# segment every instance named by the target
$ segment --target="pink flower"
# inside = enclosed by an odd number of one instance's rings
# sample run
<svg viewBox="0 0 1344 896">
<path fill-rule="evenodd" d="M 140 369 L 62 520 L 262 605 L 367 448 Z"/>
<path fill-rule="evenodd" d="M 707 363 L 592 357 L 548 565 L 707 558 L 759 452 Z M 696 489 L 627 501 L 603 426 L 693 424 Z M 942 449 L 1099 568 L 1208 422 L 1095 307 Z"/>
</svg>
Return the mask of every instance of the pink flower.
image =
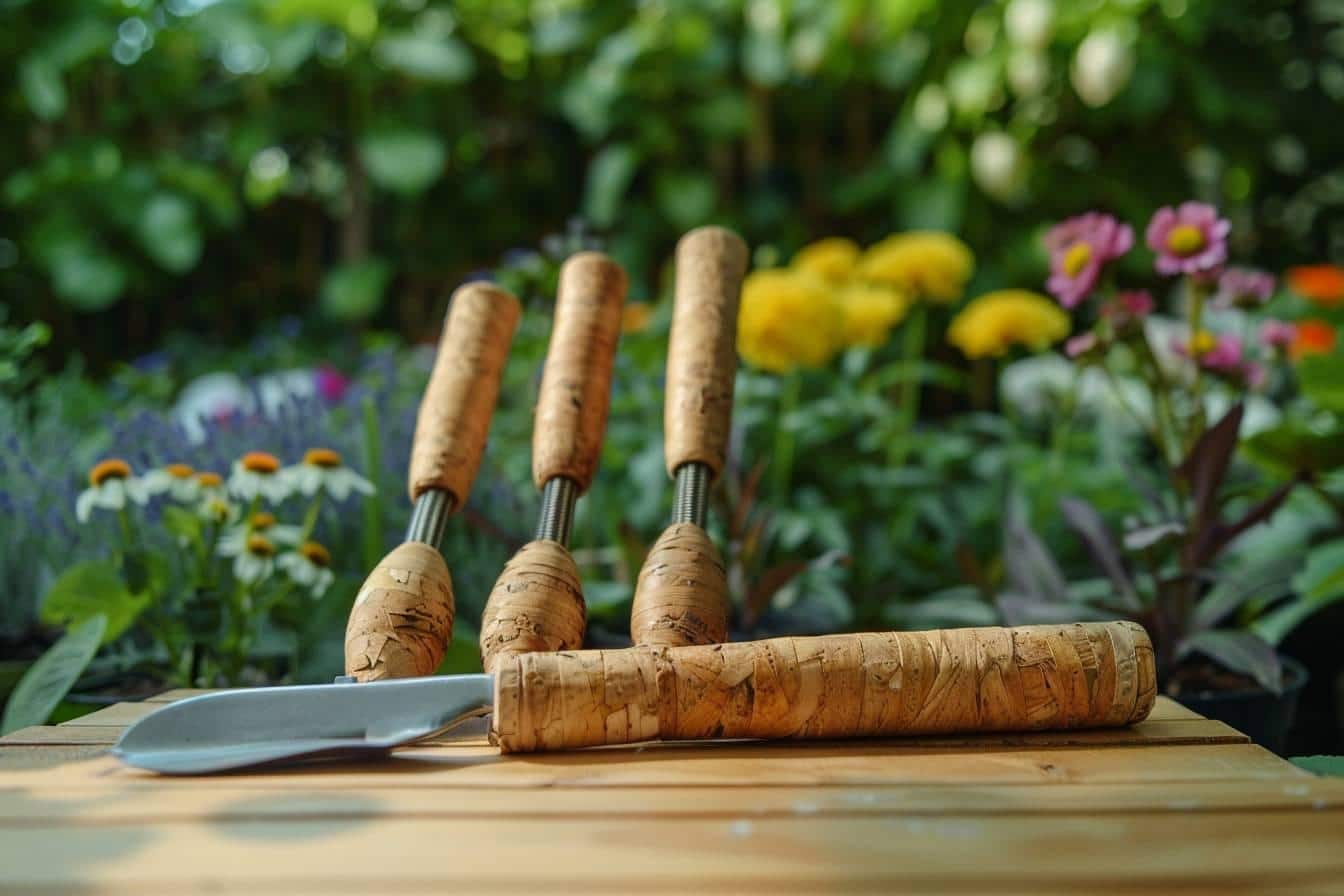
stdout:
<svg viewBox="0 0 1344 896">
<path fill-rule="evenodd" d="M 1117 292 L 1101 309 L 1101 315 L 1111 321 L 1117 329 L 1122 329 L 1138 323 L 1155 309 L 1155 303 L 1150 293 L 1145 290 Z"/>
<path fill-rule="evenodd" d="M 1045 237 L 1045 245 L 1051 256 L 1051 273 L 1046 286 L 1065 308 L 1072 308 L 1082 302 L 1095 287 L 1105 264 L 1124 255 L 1133 245 L 1133 229 L 1110 215 L 1098 212 L 1091 212 L 1065 220 L 1052 228 Z"/>
<path fill-rule="evenodd" d="M 1227 240 L 1231 223 L 1218 217 L 1218 210 L 1210 204 L 1188 201 L 1176 208 L 1164 207 L 1156 212 L 1149 224 L 1146 233 L 1146 243 L 1157 255 L 1155 266 L 1158 273 L 1165 275 L 1207 275 L 1225 263 L 1227 256 Z"/>
<path fill-rule="evenodd" d="M 1261 389 L 1265 384 L 1267 380 L 1267 369 L 1264 364 L 1253 361 L 1247 361 L 1242 369 L 1242 373 L 1248 388 L 1255 390 Z"/>
<path fill-rule="evenodd" d="M 1070 358 L 1076 358 L 1093 350 L 1099 344 L 1096 334 L 1090 330 L 1070 338 L 1065 344 L 1065 353 Z"/>
<path fill-rule="evenodd" d="M 1297 329 L 1294 324 L 1279 320 L 1272 319 L 1263 321 L 1259 333 L 1259 340 L 1262 345 L 1271 348 L 1285 349 L 1295 341 Z"/>
<path fill-rule="evenodd" d="M 1213 348 L 1202 354 L 1199 359 L 1202 366 L 1211 371 L 1231 375 L 1241 373 L 1243 365 L 1243 345 L 1239 337 L 1229 334 L 1222 334 L 1217 337 Z"/>
<path fill-rule="evenodd" d="M 1274 294 L 1276 282 L 1272 274 L 1257 269 L 1233 267 L 1223 271 L 1218 281 L 1218 292 L 1214 302 L 1224 308 L 1234 307 L 1253 308 L 1263 304 Z"/>
<path fill-rule="evenodd" d="M 1180 356 L 1193 359 L 1204 369 L 1212 373 L 1252 388 L 1258 388 L 1266 380 L 1266 371 L 1261 364 L 1245 358 L 1243 342 L 1239 337 L 1229 334 L 1216 335 L 1201 329 L 1187 340 L 1175 340 L 1172 344 L 1173 351 Z"/>
<path fill-rule="evenodd" d="M 334 402 L 340 400 L 348 389 L 351 381 L 348 377 L 331 367 L 324 366 L 317 368 L 314 372 L 314 384 L 317 392 L 325 401 Z"/>
</svg>

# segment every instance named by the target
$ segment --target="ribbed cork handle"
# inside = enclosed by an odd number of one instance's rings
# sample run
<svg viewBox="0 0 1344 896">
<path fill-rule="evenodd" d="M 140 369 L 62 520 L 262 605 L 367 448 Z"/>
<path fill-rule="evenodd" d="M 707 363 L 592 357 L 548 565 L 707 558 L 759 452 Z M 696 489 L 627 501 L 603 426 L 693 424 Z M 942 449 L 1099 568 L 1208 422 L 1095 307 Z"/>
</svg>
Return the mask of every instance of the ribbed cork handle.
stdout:
<svg viewBox="0 0 1344 896">
<path fill-rule="evenodd" d="M 463 285 L 453 293 L 439 346 L 438 353 L 418 414 L 410 462 L 409 490 L 412 503 L 427 489 L 440 489 L 453 495 L 455 509 L 466 502 L 481 459 L 510 343 L 521 313 L 519 302 L 508 292 L 491 284 L 475 282 Z"/>
<path fill-rule="evenodd" d="M 527 752 L 664 740 L 728 738 L 826 738 L 1123 726 L 1146 718 L 1157 694 L 1152 644 L 1143 628 L 1131 622 L 1111 623 L 854 634 L 700 646 L 506 655 L 497 661 L 493 737 L 504 752 Z"/>
<path fill-rule="evenodd" d="M 622 310 L 627 287 L 627 275 L 617 263 L 599 252 L 583 252 L 570 257 L 560 269 L 554 323 L 542 377 L 535 418 L 533 442 L 533 478 L 539 489 L 551 478 L 562 476 L 575 481 L 580 492 L 587 491 L 596 469 L 609 410 L 612 366 L 621 327 Z"/>
<path fill-rule="evenodd" d="M 666 464 L 670 475 L 687 462 L 702 462 L 716 478 L 724 465 L 728 441 L 737 358 L 736 349 L 737 320 L 741 286 L 748 264 L 748 247 L 738 235 L 722 227 L 703 227 L 689 232 L 680 239 L 676 250 L 674 308 L 666 373 L 664 427 Z"/>
</svg>

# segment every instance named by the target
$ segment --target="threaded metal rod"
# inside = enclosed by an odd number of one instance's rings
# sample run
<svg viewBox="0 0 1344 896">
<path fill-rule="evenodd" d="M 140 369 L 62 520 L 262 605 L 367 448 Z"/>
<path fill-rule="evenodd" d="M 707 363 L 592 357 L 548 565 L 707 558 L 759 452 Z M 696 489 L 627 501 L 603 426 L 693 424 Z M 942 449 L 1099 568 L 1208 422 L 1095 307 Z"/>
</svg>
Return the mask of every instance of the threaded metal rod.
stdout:
<svg viewBox="0 0 1344 896">
<path fill-rule="evenodd" d="M 405 540 L 428 544 L 438 550 L 455 503 L 452 494 L 438 489 L 428 489 L 419 496 L 414 505 Z"/>
<path fill-rule="evenodd" d="M 536 540 L 550 540 L 567 547 L 572 527 L 575 504 L 578 497 L 578 487 L 574 481 L 565 477 L 555 477 L 546 481 L 543 488 L 541 513 L 536 535 Z"/>
<path fill-rule="evenodd" d="M 673 523 L 692 523 L 703 529 L 707 523 L 708 496 L 711 479 L 710 470 L 707 465 L 696 462 L 687 462 L 675 470 L 675 498 L 673 514 Z"/>
</svg>

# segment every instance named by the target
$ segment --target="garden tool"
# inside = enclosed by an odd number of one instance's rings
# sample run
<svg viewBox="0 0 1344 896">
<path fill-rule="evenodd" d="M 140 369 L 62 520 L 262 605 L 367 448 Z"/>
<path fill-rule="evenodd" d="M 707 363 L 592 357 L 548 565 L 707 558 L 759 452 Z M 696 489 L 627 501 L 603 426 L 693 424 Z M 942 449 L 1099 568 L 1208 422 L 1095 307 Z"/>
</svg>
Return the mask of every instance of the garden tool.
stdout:
<svg viewBox="0 0 1344 896">
<path fill-rule="evenodd" d="M 537 538 L 520 549 L 504 568 L 488 599 L 481 624 L 480 647 L 487 672 L 499 654 L 535 650 L 570 650 L 582 646 L 586 614 L 578 570 L 567 548 L 575 502 L 589 488 L 597 466 L 609 409 L 612 366 L 619 337 L 627 279 L 622 267 L 598 252 L 584 252 L 570 257 L 561 268 L 553 327 L 542 376 L 533 432 L 533 479 L 543 495 Z"/>
<path fill-rule="evenodd" d="M 674 310 L 666 372 L 664 415 L 665 466 L 675 481 L 674 520 L 653 545 L 638 576 L 631 616 L 631 636 L 637 645 L 672 646 L 716 643 L 726 639 L 728 598 L 725 567 L 705 528 L 709 490 L 724 464 L 729 433 L 737 359 L 735 344 L 740 289 L 748 262 L 748 247 L 735 233 L 719 227 L 702 227 L 683 235 L 676 249 Z"/>
<path fill-rule="evenodd" d="M 410 458 L 409 489 L 413 509 L 405 541 L 385 557 L 370 574 L 355 599 L 348 622 L 345 641 L 345 673 L 360 682 L 430 675 L 439 667 L 451 639 L 454 605 L 451 577 L 439 547 L 449 516 L 466 502 L 481 459 L 508 350 L 521 310 L 516 298 L 494 285 L 476 282 L 457 288 L 452 298 L 439 345 L 439 350 L 419 409 Z"/>
<path fill-rule="evenodd" d="M 1156 674 L 1151 642 L 1141 625 L 1119 622 L 799 637 L 724 644 L 561 652 L 497 653 L 491 674 L 227 691 L 171 703 L 131 725 L 112 752 L 129 765 L 166 773 L 197 774 L 302 758 L 383 756 L 396 747 L 435 736 L 466 719 L 490 715 L 491 739 L 507 754 L 664 740 L 814 738 L 993 732 L 1121 726 L 1146 719 L 1156 697 Z"/>
</svg>

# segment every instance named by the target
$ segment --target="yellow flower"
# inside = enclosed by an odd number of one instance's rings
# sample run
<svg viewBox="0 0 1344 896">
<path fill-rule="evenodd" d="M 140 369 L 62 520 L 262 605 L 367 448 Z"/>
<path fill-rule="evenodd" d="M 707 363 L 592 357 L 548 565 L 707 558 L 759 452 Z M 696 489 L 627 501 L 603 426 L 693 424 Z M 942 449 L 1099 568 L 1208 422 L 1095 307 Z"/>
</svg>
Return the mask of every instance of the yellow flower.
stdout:
<svg viewBox="0 0 1344 896">
<path fill-rule="evenodd" d="M 957 301 L 962 295 L 966 283 L 974 269 L 974 258 L 969 248 L 952 234 L 933 231 L 914 231 L 890 236 L 868 249 L 859 261 L 859 274 L 865 279 L 894 286 L 901 291 L 918 298 L 945 304 Z"/>
<path fill-rule="evenodd" d="M 794 257 L 792 264 L 793 269 L 827 280 L 836 281 L 847 279 L 853 275 L 860 255 L 860 247 L 850 239 L 839 237 L 830 237 L 812 243 L 799 250 Z"/>
<path fill-rule="evenodd" d="M 642 302 L 632 302 L 625 305 L 622 312 L 622 333 L 628 333 L 641 332 L 649 326 L 653 316 L 653 308 L 650 304 Z"/>
<path fill-rule="evenodd" d="M 862 346 L 874 348 L 884 344 L 889 337 L 891 329 L 905 317 L 911 304 L 910 299 L 904 294 L 890 288 L 874 284 L 850 283 L 839 290 L 838 299 L 844 313 L 844 325 L 843 340 L 846 346 Z"/>
<path fill-rule="evenodd" d="M 1052 301 L 1032 291 L 1017 289 L 1009 289 L 989 293 L 974 299 L 953 319 L 947 333 L 948 341 L 959 348 L 968 358 L 1001 357 L 1014 345 L 1023 345 L 1034 351 L 1040 351 L 1066 337 L 1070 326 L 1068 316 Z"/>
<path fill-rule="evenodd" d="M 743 285 L 738 326 L 738 352 L 750 365 L 775 373 L 784 373 L 799 367 L 819 367 L 828 363 L 840 346 L 843 333 L 843 313 L 823 282 L 813 277 L 787 270 L 762 270 L 748 275 Z"/>
</svg>

